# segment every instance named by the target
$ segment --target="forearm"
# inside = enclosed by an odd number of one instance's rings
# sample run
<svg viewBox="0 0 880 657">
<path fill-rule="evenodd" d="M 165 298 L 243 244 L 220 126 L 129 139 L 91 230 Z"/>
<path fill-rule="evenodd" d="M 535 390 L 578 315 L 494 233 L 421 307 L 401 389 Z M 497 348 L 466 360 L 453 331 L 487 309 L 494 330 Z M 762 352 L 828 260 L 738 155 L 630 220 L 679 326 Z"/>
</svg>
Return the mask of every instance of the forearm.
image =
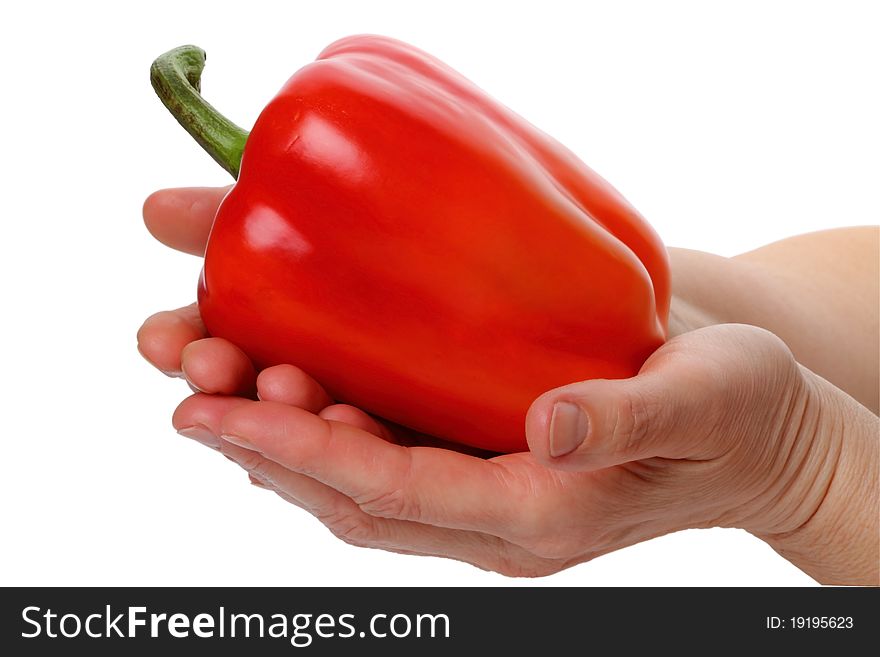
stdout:
<svg viewBox="0 0 880 657">
<path fill-rule="evenodd" d="M 880 441 L 878 437 L 880 422 L 876 416 L 834 386 L 809 371 L 804 371 L 809 392 L 803 415 L 796 418 L 798 430 L 786 460 L 789 468 L 779 495 L 767 505 L 765 514 L 750 531 L 764 540 L 785 558 L 822 583 L 852 585 L 880 585 Z"/>
<path fill-rule="evenodd" d="M 880 296 L 878 292 L 880 233 L 876 228 L 853 228 L 799 236 L 732 258 L 682 249 L 670 249 L 674 294 L 670 323 L 673 334 L 716 323 L 746 323 L 768 329 L 786 342 L 799 362 L 840 388 L 876 414 L 880 403 L 880 374 L 878 370 L 878 323 Z"/>
</svg>

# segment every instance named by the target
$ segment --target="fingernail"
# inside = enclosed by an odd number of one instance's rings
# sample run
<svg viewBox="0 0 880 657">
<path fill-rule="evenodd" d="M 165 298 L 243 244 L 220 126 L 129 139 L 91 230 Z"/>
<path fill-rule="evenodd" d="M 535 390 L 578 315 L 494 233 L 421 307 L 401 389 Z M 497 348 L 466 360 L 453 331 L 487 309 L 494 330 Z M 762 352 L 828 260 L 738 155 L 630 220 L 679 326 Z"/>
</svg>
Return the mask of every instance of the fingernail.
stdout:
<svg viewBox="0 0 880 657">
<path fill-rule="evenodd" d="M 202 425 L 194 425 L 178 429 L 178 433 L 183 436 L 194 440 L 215 449 L 219 449 L 220 445 L 220 441 L 212 432 Z"/>
<path fill-rule="evenodd" d="M 255 448 L 252 444 L 245 439 L 239 436 L 232 435 L 226 434 L 222 434 L 221 439 L 239 447 L 246 449 L 254 450 Z"/>
<path fill-rule="evenodd" d="M 163 372 L 162 373 L 171 378 L 183 378 L 183 372 L 179 370 L 159 370 Z"/>
<path fill-rule="evenodd" d="M 551 457 L 557 458 L 568 454 L 575 450 L 585 439 L 589 426 L 589 421 L 586 415 L 579 406 L 569 402 L 557 402 L 554 407 L 550 423 L 549 449 Z"/>
<path fill-rule="evenodd" d="M 187 374 L 182 364 L 181 366 L 181 371 L 180 376 L 185 379 L 185 380 L 192 391 L 198 393 L 203 393 L 204 391 L 193 383 Z"/>
</svg>

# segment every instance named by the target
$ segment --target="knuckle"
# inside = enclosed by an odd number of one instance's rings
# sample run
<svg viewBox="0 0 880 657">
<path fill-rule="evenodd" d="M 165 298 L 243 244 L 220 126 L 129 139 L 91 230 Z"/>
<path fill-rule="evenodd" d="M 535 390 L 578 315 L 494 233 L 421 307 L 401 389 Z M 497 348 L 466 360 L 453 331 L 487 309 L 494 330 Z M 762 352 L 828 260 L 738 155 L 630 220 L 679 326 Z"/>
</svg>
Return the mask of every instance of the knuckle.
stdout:
<svg viewBox="0 0 880 657">
<path fill-rule="evenodd" d="M 262 457 L 257 457 L 255 464 L 248 471 L 249 475 L 259 478 L 270 484 L 274 485 L 274 475 L 277 470 L 275 465 L 270 461 Z"/>
<path fill-rule="evenodd" d="M 335 537 L 350 545 L 358 547 L 371 547 L 375 533 L 369 519 L 356 515 L 347 513 L 345 514 L 332 514 L 319 518 Z"/>
<path fill-rule="evenodd" d="M 652 416 L 655 409 L 641 392 L 635 391 L 622 397 L 612 410 L 611 436 L 613 444 L 618 445 L 621 450 L 627 450 L 644 441 L 651 434 Z"/>
<path fill-rule="evenodd" d="M 265 465 L 265 460 L 259 453 L 249 451 L 248 452 L 237 456 L 234 460 L 246 471 L 258 475 L 264 475 Z"/>
<path fill-rule="evenodd" d="M 367 514 L 378 517 L 418 520 L 417 506 L 411 502 L 402 487 L 380 492 L 376 495 L 357 500 L 358 506 Z"/>
</svg>

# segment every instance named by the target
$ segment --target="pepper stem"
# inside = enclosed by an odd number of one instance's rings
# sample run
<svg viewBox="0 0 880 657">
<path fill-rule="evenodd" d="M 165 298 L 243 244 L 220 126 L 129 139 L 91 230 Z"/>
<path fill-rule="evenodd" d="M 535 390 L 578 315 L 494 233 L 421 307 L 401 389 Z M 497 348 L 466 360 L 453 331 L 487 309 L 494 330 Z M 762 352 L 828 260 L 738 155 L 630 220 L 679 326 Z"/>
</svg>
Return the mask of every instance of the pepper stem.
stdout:
<svg viewBox="0 0 880 657">
<path fill-rule="evenodd" d="M 237 179 L 239 174 L 242 156 L 248 133 L 227 119 L 200 95 L 200 80 L 206 58 L 205 52 L 196 46 L 186 45 L 174 49 L 158 57 L 151 66 L 150 77 L 153 88 L 162 102 L 175 118 L 216 162 Z"/>
</svg>

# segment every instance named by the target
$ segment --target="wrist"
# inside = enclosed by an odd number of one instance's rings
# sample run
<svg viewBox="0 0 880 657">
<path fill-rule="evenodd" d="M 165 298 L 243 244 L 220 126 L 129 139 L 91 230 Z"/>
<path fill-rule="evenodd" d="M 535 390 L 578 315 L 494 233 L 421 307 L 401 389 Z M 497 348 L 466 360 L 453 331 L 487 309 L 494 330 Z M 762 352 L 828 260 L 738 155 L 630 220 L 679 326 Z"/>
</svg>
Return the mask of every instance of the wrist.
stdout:
<svg viewBox="0 0 880 657">
<path fill-rule="evenodd" d="M 756 499 L 755 512 L 741 526 L 766 542 L 785 558 L 822 583 L 831 584 L 878 584 L 880 557 L 880 530 L 878 516 L 878 436 L 877 417 L 843 392 L 802 366 L 803 387 L 790 409 L 780 439 L 776 466 L 771 468 L 770 481 L 764 493 Z"/>
</svg>

